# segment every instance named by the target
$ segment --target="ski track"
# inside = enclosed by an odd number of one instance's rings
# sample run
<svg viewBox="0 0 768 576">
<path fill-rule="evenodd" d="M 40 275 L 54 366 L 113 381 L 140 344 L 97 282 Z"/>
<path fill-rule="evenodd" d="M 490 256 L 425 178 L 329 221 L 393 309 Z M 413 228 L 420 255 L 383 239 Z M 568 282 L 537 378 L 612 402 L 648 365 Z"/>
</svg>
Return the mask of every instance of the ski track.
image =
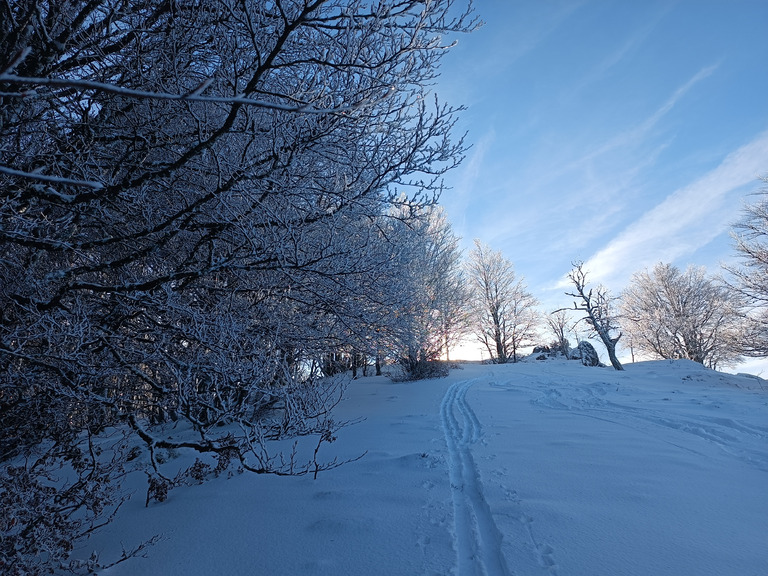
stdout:
<svg viewBox="0 0 768 576">
<path fill-rule="evenodd" d="M 555 381 L 534 380 L 529 386 L 521 386 L 519 382 L 490 383 L 492 387 L 526 389 L 537 394 L 530 402 L 543 408 L 566 411 L 647 432 L 647 424 L 664 429 L 670 429 L 699 437 L 717 446 L 724 452 L 759 470 L 768 471 L 768 463 L 763 452 L 744 447 L 742 443 L 745 438 L 756 439 L 760 442 L 768 441 L 768 428 L 703 414 L 694 415 L 668 414 L 659 409 L 627 405 L 605 399 L 606 391 L 611 385 L 604 383 L 585 385 L 570 384 L 554 388 Z M 661 435 L 659 439 L 683 449 L 698 453 L 690 448 L 684 448 Z"/>
<path fill-rule="evenodd" d="M 455 383 L 449 387 L 441 403 L 440 416 L 448 450 L 448 466 L 454 510 L 455 536 L 455 545 L 457 553 L 457 576 L 511 576 L 501 550 L 502 536 L 492 516 L 490 507 L 483 494 L 482 485 L 470 446 L 479 440 L 482 432 L 480 423 L 466 399 L 466 393 L 477 380 L 467 380 Z"/>
</svg>

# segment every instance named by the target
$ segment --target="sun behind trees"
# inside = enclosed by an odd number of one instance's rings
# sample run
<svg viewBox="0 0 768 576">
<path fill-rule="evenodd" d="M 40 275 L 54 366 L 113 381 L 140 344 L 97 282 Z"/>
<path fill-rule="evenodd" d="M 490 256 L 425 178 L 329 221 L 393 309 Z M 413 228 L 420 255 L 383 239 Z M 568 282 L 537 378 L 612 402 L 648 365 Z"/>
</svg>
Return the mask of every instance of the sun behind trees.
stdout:
<svg viewBox="0 0 768 576">
<path fill-rule="evenodd" d="M 400 283 L 399 300 L 386 322 L 387 347 L 395 356 L 403 371 L 402 379 L 411 380 L 448 375 L 447 365 L 438 362 L 444 355 L 447 361 L 450 349 L 468 331 L 469 315 L 467 307 L 469 295 L 462 266 L 462 255 L 459 245 L 459 238 L 454 234 L 442 208 L 434 207 L 425 212 L 422 218 L 400 222 L 396 244 L 400 247 L 402 263 L 400 277 L 392 280 Z"/>
<path fill-rule="evenodd" d="M 334 349 L 374 350 L 398 301 L 402 259 L 388 235 L 394 209 L 416 214 L 432 204 L 442 189 L 441 176 L 460 161 L 465 146 L 450 136 L 457 110 L 437 102 L 429 87 L 445 50 L 444 36 L 474 27 L 452 2 L 382 2 L 372 11 L 366 3 L 329 0 L 148 2 L 65 0 L 0 3 L 0 356 L 0 450 L 3 516 L 0 562 L 4 574 L 38 573 L 66 566 L 72 543 L 103 522 L 123 497 L 114 479 L 130 467 L 146 469 L 150 496 L 161 500 L 179 479 L 163 469 L 163 451 L 192 449 L 212 458 L 189 472 L 201 480 L 229 467 L 279 474 L 314 473 L 337 463 L 318 461 L 317 450 L 341 426 L 329 415 L 341 389 L 317 383 L 321 358 Z M 273 454 L 270 440 L 310 436 L 314 453 Z M 62 470 L 70 471 L 68 490 L 50 491 Z M 167 430 L 167 422 L 183 423 L 189 437 Z M 104 434 L 117 434 L 106 449 Z"/>
</svg>

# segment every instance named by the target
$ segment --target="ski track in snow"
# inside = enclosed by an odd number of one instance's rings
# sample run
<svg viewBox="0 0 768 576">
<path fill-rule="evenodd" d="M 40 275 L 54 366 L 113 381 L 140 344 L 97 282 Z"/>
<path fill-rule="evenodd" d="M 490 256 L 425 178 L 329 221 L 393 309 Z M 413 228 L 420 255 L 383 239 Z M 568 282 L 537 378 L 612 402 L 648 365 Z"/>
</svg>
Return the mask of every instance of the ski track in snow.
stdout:
<svg viewBox="0 0 768 576">
<path fill-rule="evenodd" d="M 699 437 L 717 446 L 724 452 L 759 470 L 768 471 L 768 462 L 761 451 L 752 450 L 741 445 L 741 439 L 751 437 L 762 442 L 768 441 L 768 428 L 735 421 L 728 418 L 721 418 L 707 414 L 696 414 L 682 415 L 676 412 L 671 415 L 660 409 L 642 406 L 632 406 L 605 399 L 608 390 L 617 385 L 601 382 L 586 385 L 571 383 L 555 388 L 555 379 L 548 381 L 537 380 L 526 386 L 517 381 L 510 381 L 502 383 L 491 382 L 492 387 L 526 389 L 535 393 L 532 403 L 546 409 L 562 410 L 647 432 L 647 425 L 664 429 L 670 429 Z M 681 446 L 663 436 L 656 436 L 668 443 L 688 451 L 700 453 L 688 447 Z"/>
<path fill-rule="evenodd" d="M 466 393 L 477 380 L 467 380 L 455 383 L 449 387 L 441 403 L 440 416 L 447 444 L 449 473 L 454 508 L 455 544 L 457 555 L 457 576 L 511 576 L 501 550 L 502 535 L 494 520 L 488 503 L 483 495 L 482 484 L 470 447 L 481 438 L 481 426 L 475 414 L 466 400 Z"/>
</svg>

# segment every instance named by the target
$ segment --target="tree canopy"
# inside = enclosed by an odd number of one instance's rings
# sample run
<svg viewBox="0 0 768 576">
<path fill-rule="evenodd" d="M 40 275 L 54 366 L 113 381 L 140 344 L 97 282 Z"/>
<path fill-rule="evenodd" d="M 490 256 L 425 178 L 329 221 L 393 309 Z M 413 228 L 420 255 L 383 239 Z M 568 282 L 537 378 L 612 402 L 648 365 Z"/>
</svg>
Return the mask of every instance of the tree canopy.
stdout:
<svg viewBox="0 0 768 576">
<path fill-rule="evenodd" d="M 643 271 L 636 273 L 621 298 L 622 326 L 631 336 L 633 345 L 642 351 L 660 358 L 686 358 L 713 368 L 730 364 L 739 358 L 741 329 L 740 299 L 737 294 L 715 279 L 708 277 L 703 268 L 690 266 L 683 272 L 671 264 L 658 263 L 651 271 Z"/>
<path fill-rule="evenodd" d="M 434 203 L 442 188 L 441 176 L 461 160 L 464 147 L 451 133 L 457 110 L 438 102 L 428 87 L 449 44 L 444 35 L 473 28 L 467 14 L 449 0 L 370 3 L 352 0 L 237 0 L 147 1 L 32 0 L 0 4 L 0 361 L 1 460 L 37 454 L 14 474 L 38 477 L 66 462 L 81 475 L 68 506 L 58 506 L 43 484 L 28 483 L 28 498 L 13 490 L 2 494 L 35 509 L 3 532 L 3 564 L 32 572 L 35 555 L 22 557 L 13 543 L 51 547 L 50 563 L 66 559 L 65 543 L 91 529 L 89 523 L 63 538 L 39 518 L 60 526 L 70 518 L 96 520 L 108 500 L 85 496 L 85 477 L 106 479 L 127 462 L 126 453 L 116 453 L 110 468 L 92 456 L 90 438 L 119 424 L 141 441 L 149 455 L 150 487 L 157 496 L 173 482 L 163 475 L 157 453 L 162 449 L 191 448 L 255 472 L 304 473 L 324 468 L 314 459 L 279 458 L 267 449 L 268 440 L 307 435 L 329 442 L 339 425 L 328 415 L 339 389 L 317 386 L 313 366 L 323 353 L 341 344 L 359 348 L 392 307 L 398 259 L 385 231 L 395 208 L 415 214 Z M 182 419 L 196 432 L 194 441 L 170 435 L 161 424 Z M 5 486 L 23 485 L 4 475 Z"/>
</svg>

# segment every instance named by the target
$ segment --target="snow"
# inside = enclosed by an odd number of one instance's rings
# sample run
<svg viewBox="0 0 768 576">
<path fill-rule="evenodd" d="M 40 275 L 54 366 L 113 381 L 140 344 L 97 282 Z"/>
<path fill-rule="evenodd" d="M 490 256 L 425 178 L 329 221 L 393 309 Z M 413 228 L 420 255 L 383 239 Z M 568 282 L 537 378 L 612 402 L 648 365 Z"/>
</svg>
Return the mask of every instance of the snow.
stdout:
<svg viewBox="0 0 768 576">
<path fill-rule="evenodd" d="M 713 372 L 689 361 L 628 363 L 625 373 L 608 368 L 587 368 L 572 360 L 529 361 L 507 365 L 464 364 L 444 379 L 397 384 L 384 377 L 355 379 L 337 410 L 339 419 L 366 419 L 341 431 L 336 442 L 321 449 L 326 457 L 353 458 L 368 450 L 363 459 L 319 475 L 289 478 L 243 474 L 171 491 L 168 501 L 145 506 L 141 477 L 133 478 L 138 492 L 123 508 L 115 521 L 92 537 L 77 553 L 83 558 L 98 549 L 104 561 L 157 533 L 163 537 L 146 555 L 106 570 L 107 575 L 208 575 L 212 574 L 329 575 L 557 575 L 754 576 L 768 574 L 768 382 L 754 377 Z"/>
</svg>

